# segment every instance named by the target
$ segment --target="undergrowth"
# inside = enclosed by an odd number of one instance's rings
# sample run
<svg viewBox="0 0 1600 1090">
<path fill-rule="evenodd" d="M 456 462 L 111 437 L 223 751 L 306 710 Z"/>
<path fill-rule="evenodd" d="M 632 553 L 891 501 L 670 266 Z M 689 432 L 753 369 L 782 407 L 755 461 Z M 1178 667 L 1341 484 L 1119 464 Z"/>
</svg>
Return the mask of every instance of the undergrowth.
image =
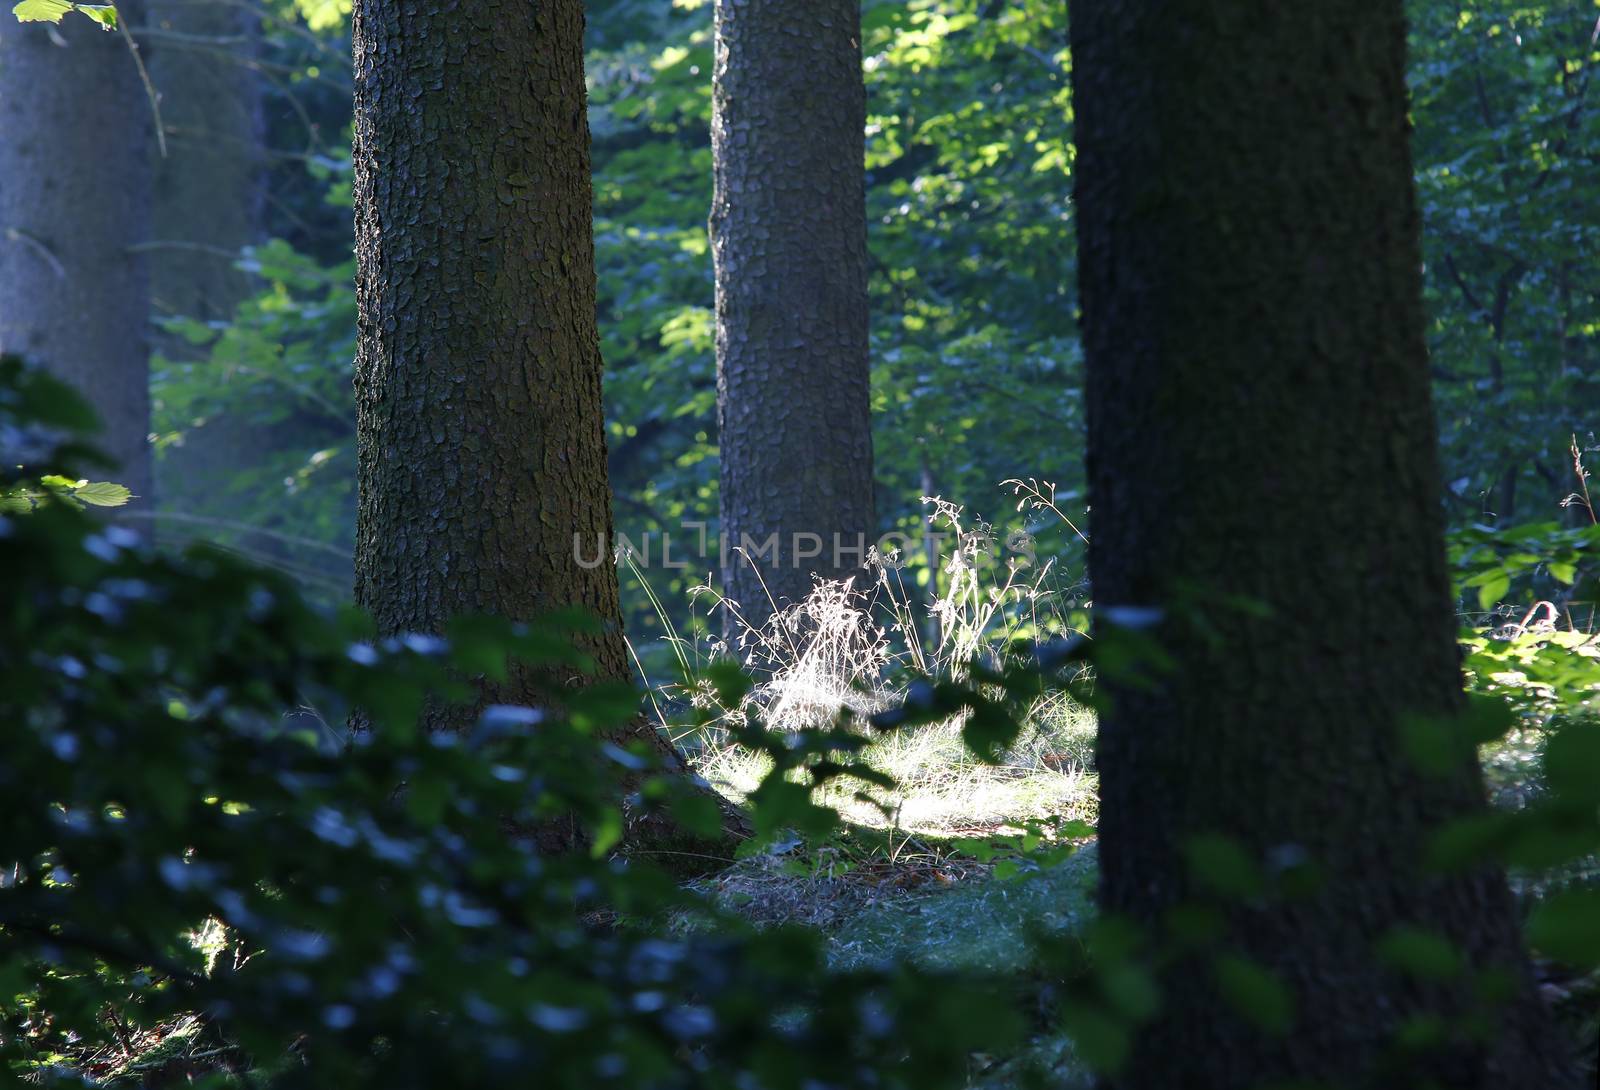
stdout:
<svg viewBox="0 0 1600 1090">
<path fill-rule="evenodd" d="M 730 637 L 680 637 L 661 610 L 682 678 L 657 689 L 658 707 L 686 704 L 716 712 L 694 735 L 679 738 L 701 775 L 731 797 L 745 799 L 770 769 L 765 758 L 733 743 L 734 727 L 754 719 L 789 733 L 843 722 L 869 735 L 862 759 L 894 780 L 895 787 L 864 791 L 855 786 L 826 790 L 821 798 L 851 824 L 915 833 L 983 832 L 1045 817 L 1095 818 L 1094 714 L 1060 690 L 1040 696 L 1025 713 L 1023 732 L 997 762 L 980 761 L 963 740 L 963 717 L 887 733 L 871 731 L 871 716 L 901 703 L 918 677 L 965 677 L 970 663 L 1004 664 L 1013 660 L 1023 642 L 1080 633 L 1085 621 L 1076 604 L 1083 586 L 1063 581 L 1055 561 L 1038 561 L 1031 539 L 1000 540 L 992 525 L 967 520 L 961 507 L 929 496 L 930 524 L 949 545 L 924 589 L 909 581 L 903 556 L 875 553 L 868 566 L 872 585 L 859 588 L 854 581 L 819 581 L 805 600 L 774 611 L 765 623 L 750 623 L 739 604 L 704 586 L 695 590 Z M 707 661 L 731 656 L 758 681 L 736 706 L 722 706 L 699 678 Z M 1052 497 L 1038 483 L 1010 482 L 1030 504 L 1055 510 Z"/>
</svg>

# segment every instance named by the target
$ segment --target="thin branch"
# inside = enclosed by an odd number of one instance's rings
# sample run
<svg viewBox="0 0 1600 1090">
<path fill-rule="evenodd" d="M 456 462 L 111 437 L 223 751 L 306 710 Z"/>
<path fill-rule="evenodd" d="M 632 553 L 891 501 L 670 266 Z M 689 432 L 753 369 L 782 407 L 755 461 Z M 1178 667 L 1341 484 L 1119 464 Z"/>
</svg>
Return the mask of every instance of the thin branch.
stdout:
<svg viewBox="0 0 1600 1090">
<path fill-rule="evenodd" d="M 240 256 L 238 251 L 203 243 L 175 240 L 149 240 L 127 246 L 124 250 L 129 253 L 138 253 L 162 250 L 179 250 L 203 253 L 236 262 Z"/>
<path fill-rule="evenodd" d="M 1023 45 L 1019 47 L 1022 52 L 1040 63 L 1057 76 L 1065 78 L 1066 74 L 1064 67 L 1051 55 L 1031 45 Z"/>
<path fill-rule="evenodd" d="M 1445 267 L 1466 301 L 1473 310 L 1487 315 L 1488 311 L 1469 286 L 1460 272 L 1452 254 L 1446 254 L 1444 261 Z"/>
<path fill-rule="evenodd" d="M 253 375 L 278 384 L 308 400 L 319 408 L 332 420 L 337 422 L 351 432 L 355 430 L 354 424 L 350 419 L 349 410 L 334 403 L 323 395 L 308 387 L 270 371 L 260 369 L 240 364 L 233 364 L 234 369 L 240 373 Z"/>
<path fill-rule="evenodd" d="M 126 44 L 139 76 L 149 103 L 156 133 L 159 151 L 162 158 L 167 158 L 167 147 L 159 104 L 159 95 L 141 58 L 138 44 L 133 37 L 125 21 L 118 17 L 116 21 L 118 30 Z"/>
<path fill-rule="evenodd" d="M 167 42 L 193 44 L 212 46 L 240 46 L 253 44 L 254 39 L 246 35 L 202 35 L 167 29 L 150 25 L 142 25 L 132 30 L 138 38 L 152 38 Z"/>
<path fill-rule="evenodd" d="M 349 552 L 323 542 L 235 520 L 164 511 L 142 511 L 130 510 L 118 517 L 142 518 L 160 522 L 174 522 L 194 524 L 262 536 L 288 544 L 328 553 L 345 561 L 349 560 Z"/>
<path fill-rule="evenodd" d="M 61 262 L 43 242 L 14 227 L 7 227 L 4 236 L 7 240 L 20 243 L 32 250 L 46 262 L 59 279 L 67 280 L 67 271 Z"/>
</svg>

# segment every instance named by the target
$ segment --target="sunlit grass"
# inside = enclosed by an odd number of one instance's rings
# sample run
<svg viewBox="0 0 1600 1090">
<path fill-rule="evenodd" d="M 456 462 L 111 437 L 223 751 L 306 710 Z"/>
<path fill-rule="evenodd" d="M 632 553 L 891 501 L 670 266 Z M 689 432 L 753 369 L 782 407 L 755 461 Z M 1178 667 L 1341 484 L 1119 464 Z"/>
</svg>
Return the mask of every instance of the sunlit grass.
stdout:
<svg viewBox="0 0 1600 1090">
<path fill-rule="evenodd" d="M 777 612 L 760 625 L 749 622 L 739 604 L 701 587 L 696 594 L 732 623 L 729 641 L 684 639 L 669 628 L 668 640 L 686 678 L 715 657 L 735 657 L 755 679 L 753 690 L 737 708 L 717 706 L 709 690 L 691 682 L 666 685 L 656 693 L 656 708 L 690 702 L 709 714 L 709 724 L 679 741 L 691 754 L 695 769 L 725 795 L 742 801 L 771 769 L 769 759 L 732 743 L 728 727 L 755 718 L 778 732 L 830 726 L 843 717 L 869 740 L 860 757 L 895 781 L 895 788 L 864 791 L 856 784 L 826 787 L 818 797 L 853 825 L 935 834 L 990 830 L 1050 817 L 1092 821 L 1096 810 L 1093 765 L 1094 714 L 1062 693 L 1047 695 L 1026 711 L 1021 736 L 997 764 L 984 764 L 963 745 L 960 719 L 877 733 L 866 724 L 872 714 L 898 704 L 911 678 L 928 675 L 961 677 L 973 660 L 1004 661 L 1019 640 L 1073 631 L 1069 608 L 1079 587 L 1061 587 L 1054 564 L 1015 554 L 1004 556 L 991 528 L 982 522 L 969 525 L 959 506 L 928 498 L 948 549 L 939 559 L 937 596 L 910 591 L 898 556 L 876 555 L 871 566 L 873 584 L 862 589 L 851 582 L 819 582 L 806 600 Z M 652 598 L 665 624 L 671 625 L 664 609 Z"/>
</svg>

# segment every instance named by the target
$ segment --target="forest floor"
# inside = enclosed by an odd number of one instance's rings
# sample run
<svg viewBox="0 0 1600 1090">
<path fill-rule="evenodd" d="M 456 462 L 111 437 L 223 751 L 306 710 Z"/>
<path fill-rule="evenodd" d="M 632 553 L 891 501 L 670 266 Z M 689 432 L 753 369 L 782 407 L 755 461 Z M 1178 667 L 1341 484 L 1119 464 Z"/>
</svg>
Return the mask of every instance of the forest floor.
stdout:
<svg viewBox="0 0 1600 1090">
<path fill-rule="evenodd" d="M 1086 710 L 1063 702 L 1047 706 L 1000 765 L 979 764 L 963 747 L 958 726 L 945 723 L 875 739 L 863 755 L 870 764 L 894 777 L 899 787 L 865 802 L 850 788 L 825 792 L 821 800 L 838 809 L 844 822 L 837 834 L 816 845 L 793 839 L 694 884 L 696 889 L 758 925 L 803 924 L 825 933 L 831 962 L 841 970 L 908 961 L 930 970 L 969 970 L 994 978 L 1013 978 L 1029 992 L 1038 986 L 1027 960 L 1029 934 L 1079 932 L 1092 917 L 1096 864 L 1093 842 L 1052 841 L 1052 832 L 1064 823 L 1094 822 L 1098 789 L 1093 769 L 1094 716 Z M 1090 1086 L 1090 1074 L 1075 1058 L 1064 1034 L 1040 1033 L 1015 1055 L 972 1057 L 968 1085 L 991 1090 L 1020 1086 L 1023 1071 L 1046 1074 L 1049 1086 Z M 704 751 L 697 769 L 731 798 L 744 797 L 768 770 L 762 760 L 730 747 Z"/>
<path fill-rule="evenodd" d="M 833 965 L 845 969 L 906 960 L 932 970 L 971 970 L 1015 979 L 1024 987 L 1037 984 L 1025 959 L 1029 934 L 1080 932 L 1094 916 L 1096 844 L 1082 841 L 1070 856 L 1042 861 L 1023 846 L 1045 817 L 1068 816 L 1092 821 L 1096 808 L 1092 717 L 1085 713 L 1057 719 L 1022 742 L 1005 766 L 976 768 L 953 751 L 950 732 L 923 740 L 902 738 L 886 754 L 875 744 L 876 757 L 886 759 L 903 785 L 882 810 L 845 796 L 833 800 L 847 819 L 840 832 L 821 844 L 787 843 L 694 884 L 697 889 L 758 925 L 804 924 L 825 933 Z M 1071 1090 L 1094 1082 L 1062 1033 L 1040 1032 L 1013 1056 L 973 1056 L 968 1085 L 976 1090 L 1008 1090 L 1025 1085 L 1024 1073 Z M 1600 974 L 1582 975 L 1539 961 L 1540 992 L 1569 1032 L 1582 1069 L 1593 1076 L 1600 1057 Z M 1497 807 L 1519 808 L 1537 794 L 1538 730 L 1518 731 L 1483 754 L 1489 794 Z M 1555 873 L 1511 875 L 1515 892 L 1529 902 L 1561 884 L 1600 881 L 1600 859 L 1589 859 Z M 736 798 L 759 780 L 760 766 L 727 753 L 711 754 L 703 771 Z"/>
<path fill-rule="evenodd" d="M 930 970 L 965 970 L 1014 982 L 1026 994 L 1035 995 L 1043 985 L 1026 956 L 1030 934 L 1077 934 L 1093 919 L 1098 850 L 1091 840 L 1072 841 L 1073 851 L 1038 851 L 1040 820 L 1066 813 L 1091 820 L 1096 809 L 1092 717 L 1060 716 L 1022 741 L 1004 766 L 974 767 L 952 749 L 953 736 L 934 727 L 926 738 L 907 737 L 877 757 L 895 760 L 906 785 L 880 809 L 851 802 L 845 824 L 823 843 L 808 844 L 795 839 L 694 883 L 694 888 L 758 925 L 803 924 L 825 934 L 830 960 L 841 970 L 908 961 Z M 148 1029 L 117 1047 L 72 1059 L 70 1065 L 110 1086 L 150 1085 L 214 1071 L 233 1054 L 191 1017 Z M 1014 1090 L 1041 1084 L 1076 1090 L 1093 1084 L 1065 1035 L 1041 1025 L 1019 1050 L 1007 1055 L 973 1055 L 967 1083 L 974 1090 Z M 1600 975 L 1582 977 L 1541 962 L 1541 992 L 1570 1033 L 1576 1053 L 1592 1075 L 1600 1033 Z M 1493 799 L 1500 806 L 1520 806 L 1538 789 L 1533 777 L 1539 736 L 1526 731 L 1486 751 L 1484 764 Z M 1595 878 L 1600 861 L 1590 860 L 1571 874 L 1512 877 L 1521 897 L 1536 898 L 1552 883 Z M 720 787 L 738 794 L 735 772 L 753 787 L 757 767 L 713 752 L 707 771 L 722 772 Z"/>
<path fill-rule="evenodd" d="M 858 794 L 859 785 L 831 786 L 818 795 L 843 818 L 839 831 L 819 844 L 792 838 L 693 885 L 719 904 L 759 925 L 802 924 L 824 932 L 832 964 L 842 970 L 909 961 L 929 970 L 964 970 L 1009 980 L 1032 993 L 1039 984 L 1026 960 L 1029 934 L 1077 932 L 1092 916 L 1096 864 L 1093 843 L 1054 838 L 1065 827 L 1075 837 L 1096 819 L 1098 785 L 1093 769 L 1094 719 L 1090 711 L 1061 698 L 1034 707 L 1029 725 L 1000 765 L 981 764 L 963 745 L 959 723 L 936 724 L 878 736 L 860 757 L 895 780 L 897 788 Z M 1064 1034 L 1042 1033 L 1016 1055 L 972 1057 L 968 1085 L 994 1090 L 1018 1086 L 1022 1070 L 1047 1073 L 1049 1086 L 1089 1086 L 1089 1073 L 1075 1060 Z M 763 718 L 793 724 L 808 719 L 803 705 L 833 713 L 855 680 L 807 670 L 805 658 L 764 695 Z M 712 741 L 700 749 L 695 769 L 727 796 L 741 800 L 757 786 L 770 767 L 762 756 Z M 849 656 L 830 653 L 831 665 Z"/>
<path fill-rule="evenodd" d="M 746 860 L 695 885 L 722 905 L 762 925 L 805 924 L 826 934 L 831 964 L 842 970 L 909 962 L 929 970 L 971 971 L 993 978 L 1013 978 L 1027 991 L 1037 985 L 1027 958 L 1028 938 L 1039 933 L 1072 934 L 1092 919 L 1096 864 L 1094 844 L 1085 844 L 1064 859 L 1040 866 L 1023 856 L 1004 854 L 983 862 L 966 853 L 968 839 L 906 834 L 891 839 L 881 830 L 849 825 L 822 846 L 791 845 L 786 850 Z M 971 1059 L 969 1086 L 994 1090 L 1019 1086 L 1023 1069 L 1048 1073 L 1049 1084 L 1070 1089 L 1091 1084 L 1089 1073 L 1076 1059 L 1064 1034 L 1042 1033 L 1031 1038 L 1022 1052 L 1006 1056 L 976 1055 Z"/>
</svg>

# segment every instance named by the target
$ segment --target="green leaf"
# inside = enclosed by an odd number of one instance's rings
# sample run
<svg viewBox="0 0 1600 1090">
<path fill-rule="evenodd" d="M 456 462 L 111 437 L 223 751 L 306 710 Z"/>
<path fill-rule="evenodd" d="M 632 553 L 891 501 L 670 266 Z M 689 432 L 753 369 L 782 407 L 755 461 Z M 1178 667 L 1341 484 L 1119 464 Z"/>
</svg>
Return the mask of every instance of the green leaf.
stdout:
<svg viewBox="0 0 1600 1090">
<path fill-rule="evenodd" d="M 1108 1000 L 1118 1013 L 1135 1022 L 1142 1021 L 1155 1015 L 1160 1005 L 1160 991 L 1147 969 L 1129 961 L 1106 966 L 1099 975 L 1100 984 Z"/>
<path fill-rule="evenodd" d="M 74 9 L 101 24 L 104 29 L 111 30 L 116 28 L 118 21 L 118 14 L 116 8 L 112 5 L 75 5 Z"/>
<path fill-rule="evenodd" d="M 1293 1010 L 1292 997 L 1285 986 L 1274 973 L 1254 962 L 1234 955 L 1225 955 L 1218 958 L 1215 967 L 1218 986 L 1226 1000 L 1244 1017 L 1263 1031 L 1278 1036 L 1287 1034 L 1293 1027 Z"/>
<path fill-rule="evenodd" d="M 448 781 L 435 776 L 427 776 L 409 784 L 405 793 L 405 804 L 413 819 L 425 827 L 436 826 L 441 819 L 449 802 L 450 788 Z"/>
<path fill-rule="evenodd" d="M 37 507 L 37 495 L 24 488 L 19 488 L 0 494 L 0 514 L 24 514 L 29 513 Z"/>
<path fill-rule="evenodd" d="M 76 11 L 99 23 L 107 30 L 116 29 L 118 17 L 115 5 L 81 5 L 62 0 L 22 0 L 13 7 L 13 13 L 19 22 L 43 21 L 58 24 L 67 13 Z"/>
<path fill-rule="evenodd" d="M 1503 571 L 1498 571 L 1478 586 L 1478 601 L 1480 609 L 1487 611 L 1491 609 L 1502 600 L 1509 590 L 1510 586 L 1510 577 Z"/>
<path fill-rule="evenodd" d="M 715 799 L 709 795 L 697 793 L 683 793 L 673 800 L 670 806 L 672 817 L 691 834 L 710 840 L 721 834 L 723 821 L 721 811 Z"/>
<path fill-rule="evenodd" d="M 1479 864 L 1503 850 L 1513 832 L 1510 814 L 1502 812 L 1493 812 L 1450 821 L 1434 833 L 1427 848 L 1427 865 L 1430 870 L 1448 872 Z"/>
<path fill-rule="evenodd" d="M 1192 837 L 1184 847 L 1191 875 L 1196 883 L 1225 898 L 1244 901 L 1259 896 L 1265 885 L 1259 866 L 1237 841 L 1218 834 L 1204 834 Z"/>
<path fill-rule="evenodd" d="M 93 482 L 79 485 L 74 489 L 73 494 L 75 498 L 87 504 L 100 507 L 115 507 L 125 505 L 132 496 L 131 490 L 120 484 L 109 482 Z"/>
<path fill-rule="evenodd" d="M 1467 706 L 1460 719 L 1460 724 L 1468 742 L 1475 746 L 1483 745 L 1504 738 L 1516 724 L 1516 717 L 1510 706 L 1500 697 L 1481 694 L 1468 694 Z"/>
<path fill-rule="evenodd" d="M 1377 954 L 1382 961 L 1416 978 L 1432 980 L 1450 980 L 1461 971 L 1463 964 L 1461 954 L 1449 940 L 1437 933 L 1414 927 L 1403 926 L 1390 930 L 1377 944 Z"/>
<path fill-rule="evenodd" d="M 719 702 L 723 708 L 737 708 L 753 687 L 753 680 L 738 663 L 727 660 L 719 660 L 706 665 L 701 675 L 713 685 Z"/>
<path fill-rule="evenodd" d="M 1540 952 L 1574 967 L 1585 968 L 1600 965 L 1600 889 L 1582 889 L 1555 894 L 1533 911 L 1528 924 L 1529 940 Z"/>
<path fill-rule="evenodd" d="M 1022 725 L 1002 707 L 985 701 L 975 705 L 962 727 L 963 740 L 969 751 L 986 764 L 999 764 L 1004 758 L 1005 752 L 1015 742 Z"/>
<path fill-rule="evenodd" d="M 572 723 L 580 729 L 588 731 L 597 731 L 625 724 L 637 713 L 642 700 L 640 692 L 630 684 L 613 682 L 593 684 L 572 695 L 568 700 L 568 707 Z"/>
<path fill-rule="evenodd" d="M 1447 717 L 1433 716 L 1409 716 L 1400 723 L 1401 742 L 1407 755 L 1416 767 L 1431 776 L 1445 776 L 1457 770 L 1471 751 L 1453 729 L 1451 721 Z"/>
<path fill-rule="evenodd" d="M 996 853 L 996 848 L 987 840 L 980 838 L 962 838 L 951 842 L 953 848 L 978 860 L 986 863 L 992 860 Z"/>
<path fill-rule="evenodd" d="M 20 22 L 40 21 L 59 23 L 64 15 L 73 10 L 74 5 L 66 0 L 22 0 L 13 7 L 13 13 Z"/>
<path fill-rule="evenodd" d="M 503 681 L 508 674 L 506 646 L 510 639 L 509 626 L 503 618 L 464 615 L 451 619 L 446 629 L 452 663 L 467 675 L 481 675 L 495 681 Z"/>
<path fill-rule="evenodd" d="M 1108 1015 L 1094 1005 L 1075 1002 L 1064 1005 L 1061 1015 L 1062 1027 L 1072 1040 L 1076 1052 L 1090 1068 L 1098 1072 L 1113 1073 L 1125 1063 L 1131 1046 L 1131 1031 L 1124 1022 Z"/>
<path fill-rule="evenodd" d="M 598 859 L 603 858 L 621 841 L 624 834 L 623 816 L 620 811 L 613 807 L 607 807 L 597 814 L 592 824 L 592 842 L 590 846 L 591 858 Z"/>
<path fill-rule="evenodd" d="M 1550 785 L 1559 796 L 1574 802 L 1589 804 L 1600 803 L 1600 725 L 1586 720 L 1576 720 L 1565 725 L 1546 744 L 1542 762 L 1546 778 Z"/>
</svg>

